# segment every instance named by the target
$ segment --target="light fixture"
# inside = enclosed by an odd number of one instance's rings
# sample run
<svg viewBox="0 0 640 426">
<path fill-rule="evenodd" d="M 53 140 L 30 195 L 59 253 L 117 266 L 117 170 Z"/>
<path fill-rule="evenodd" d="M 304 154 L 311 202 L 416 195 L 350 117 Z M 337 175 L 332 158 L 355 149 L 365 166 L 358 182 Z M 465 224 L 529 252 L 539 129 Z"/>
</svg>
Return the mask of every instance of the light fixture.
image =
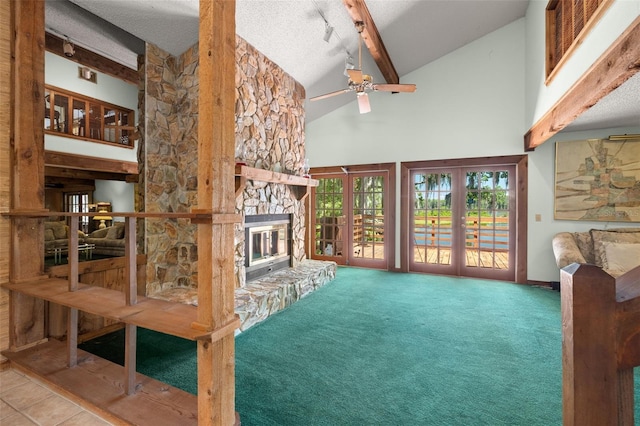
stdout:
<svg viewBox="0 0 640 426">
<path fill-rule="evenodd" d="M 329 42 L 331 37 L 334 30 L 334 29 L 325 19 L 325 30 L 323 38 L 324 41 L 328 43 Z"/>
<path fill-rule="evenodd" d="M 622 135 L 610 135 L 607 140 L 614 141 L 640 141 L 640 134 L 626 134 Z"/>
<path fill-rule="evenodd" d="M 71 42 L 69 38 L 67 38 L 67 39 L 63 41 L 63 51 L 66 57 L 73 57 L 75 53 L 74 46 L 72 42 Z"/>
</svg>

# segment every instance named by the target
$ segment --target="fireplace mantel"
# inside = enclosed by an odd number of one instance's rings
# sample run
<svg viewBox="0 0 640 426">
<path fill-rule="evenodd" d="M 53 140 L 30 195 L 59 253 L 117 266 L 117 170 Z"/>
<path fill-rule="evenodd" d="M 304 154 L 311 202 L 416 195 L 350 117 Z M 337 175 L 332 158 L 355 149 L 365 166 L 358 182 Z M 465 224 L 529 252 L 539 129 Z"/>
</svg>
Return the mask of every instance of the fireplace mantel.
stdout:
<svg viewBox="0 0 640 426">
<path fill-rule="evenodd" d="M 308 188 L 319 186 L 319 181 L 315 179 L 302 177 L 300 176 L 277 172 L 269 170 L 253 168 L 245 165 L 237 164 L 235 168 L 235 180 L 236 196 L 243 190 L 247 179 L 256 181 L 272 183 L 278 183 L 292 186 L 298 200 L 303 200 L 308 194 Z"/>
</svg>

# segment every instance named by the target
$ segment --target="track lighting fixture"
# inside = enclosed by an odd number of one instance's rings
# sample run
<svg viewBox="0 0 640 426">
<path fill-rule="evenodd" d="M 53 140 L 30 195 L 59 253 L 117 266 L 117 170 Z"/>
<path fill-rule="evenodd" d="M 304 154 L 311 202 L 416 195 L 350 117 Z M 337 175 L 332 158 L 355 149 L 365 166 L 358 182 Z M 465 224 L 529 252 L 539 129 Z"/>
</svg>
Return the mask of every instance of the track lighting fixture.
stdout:
<svg viewBox="0 0 640 426">
<path fill-rule="evenodd" d="M 334 29 L 326 20 L 325 22 L 325 30 L 323 38 L 324 41 L 328 43 L 329 42 L 331 37 L 334 30 Z"/>
<path fill-rule="evenodd" d="M 74 46 L 72 42 L 67 38 L 67 39 L 63 41 L 63 51 L 66 57 L 73 57 L 75 53 Z"/>
</svg>

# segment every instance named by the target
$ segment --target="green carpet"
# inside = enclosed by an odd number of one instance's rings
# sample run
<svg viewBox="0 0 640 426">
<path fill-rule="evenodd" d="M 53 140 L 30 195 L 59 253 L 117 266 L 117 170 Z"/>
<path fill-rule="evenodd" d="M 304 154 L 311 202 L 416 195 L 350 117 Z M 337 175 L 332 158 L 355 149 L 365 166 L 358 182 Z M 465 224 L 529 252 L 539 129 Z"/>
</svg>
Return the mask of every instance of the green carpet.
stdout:
<svg viewBox="0 0 640 426">
<path fill-rule="evenodd" d="M 243 425 L 561 425 L 561 334 L 559 293 L 544 289 L 501 282 L 417 274 L 400 274 L 371 270 L 340 267 L 334 281 L 236 338 L 236 407 Z M 197 392 L 195 342 L 140 329 L 138 333 L 138 371 L 193 393 Z M 115 333 L 84 344 L 84 349 L 122 364 L 122 356 L 114 347 L 122 348 L 123 333 Z M 636 425 L 640 420 L 640 369 L 636 369 Z"/>
</svg>

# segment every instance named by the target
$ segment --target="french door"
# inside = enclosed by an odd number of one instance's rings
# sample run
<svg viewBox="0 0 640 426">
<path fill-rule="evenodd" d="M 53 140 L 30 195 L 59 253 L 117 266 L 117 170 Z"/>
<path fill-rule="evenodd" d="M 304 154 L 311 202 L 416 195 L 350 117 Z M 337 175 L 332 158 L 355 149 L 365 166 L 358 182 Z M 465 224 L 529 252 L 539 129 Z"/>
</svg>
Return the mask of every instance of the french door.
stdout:
<svg viewBox="0 0 640 426">
<path fill-rule="evenodd" d="M 313 190 L 311 219 L 313 258 L 320 259 L 333 260 L 340 264 L 382 269 L 388 269 L 393 250 L 393 224 L 388 220 L 391 202 L 390 192 L 392 176 L 388 168 L 392 165 L 380 170 L 359 170 L 352 166 L 346 173 L 325 171 L 323 174 L 313 170 L 313 177 L 319 180 L 319 186 Z"/>
<path fill-rule="evenodd" d="M 483 166 L 476 167 L 430 168 L 417 168 L 410 171 L 410 198 L 408 239 L 409 271 L 509 280 L 515 280 L 516 204 L 514 186 L 515 180 L 515 165 Z"/>
</svg>

